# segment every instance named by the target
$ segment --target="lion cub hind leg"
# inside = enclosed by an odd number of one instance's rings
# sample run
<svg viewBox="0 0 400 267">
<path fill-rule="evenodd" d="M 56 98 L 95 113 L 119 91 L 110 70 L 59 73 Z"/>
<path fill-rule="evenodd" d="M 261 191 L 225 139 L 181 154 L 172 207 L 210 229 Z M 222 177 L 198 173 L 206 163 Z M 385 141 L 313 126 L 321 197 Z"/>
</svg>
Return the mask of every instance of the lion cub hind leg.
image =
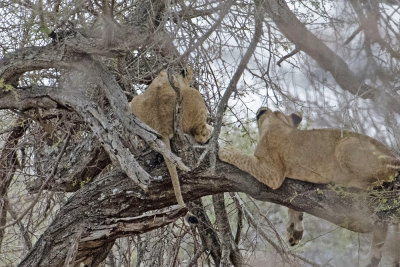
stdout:
<svg viewBox="0 0 400 267">
<path fill-rule="evenodd" d="M 376 228 L 373 232 L 373 236 L 371 244 L 371 248 L 367 266 L 370 267 L 374 267 L 378 266 L 380 261 L 381 261 L 382 256 L 383 248 L 387 234 L 388 229 L 387 225 L 381 225 Z"/>
<path fill-rule="evenodd" d="M 287 229 L 286 227 L 287 233 L 287 240 L 290 245 L 293 246 L 297 245 L 300 241 L 302 239 L 304 230 L 303 221 L 303 216 L 304 216 L 303 212 L 293 210 L 293 209 L 288 208 L 288 214 Z"/>
<path fill-rule="evenodd" d="M 258 180 L 273 189 L 279 188 L 283 182 L 285 177 L 283 170 L 273 164 L 268 162 L 267 159 L 261 159 L 251 155 L 247 155 L 240 152 L 233 148 L 228 147 L 220 148 L 218 153 L 220 160 L 229 163 L 246 172 L 247 172 L 253 176 Z"/>
<path fill-rule="evenodd" d="M 349 174 L 348 183 L 353 186 L 364 188 L 366 188 L 372 185 L 379 185 L 383 182 L 387 182 L 391 180 L 394 180 L 397 170 L 398 159 L 389 153 L 386 148 L 383 149 L 377 144 L 368 139 L 363 139 L 357 136 L 358 137 L 349 137 L 342 139 L 336 147 L 335 151 L 335 155 L 339 163 L 341 168 Z"/>
</svg>

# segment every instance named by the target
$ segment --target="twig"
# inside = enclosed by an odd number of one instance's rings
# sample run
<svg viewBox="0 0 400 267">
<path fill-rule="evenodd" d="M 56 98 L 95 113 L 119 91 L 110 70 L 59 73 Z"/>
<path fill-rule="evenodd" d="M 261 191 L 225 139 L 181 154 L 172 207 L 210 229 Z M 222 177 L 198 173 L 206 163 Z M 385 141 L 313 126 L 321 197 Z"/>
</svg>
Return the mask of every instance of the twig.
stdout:
<svg viewBox="0 0 400 267">
<path fill-rule="evenodd" d="M 179 62 L 181 60 L 185 58 L 205 41 L 220 25 L 222 21 L 228 13 L 231 7 L 235 1 L 231 0 L 227 2 L 220 5 L 224 5 L 219 9 L 221 10 L 220 15 L 218 19 L 208 31 L 200 38 L 199 38 L 197 42 L 190 47 L 179 57 L 175 60 L 175 62 Z"/>
<path fill-rule="evenodd" d="M 168 68 L 167 70 L 168 80 L 176 95 L 176 101 L 174 113 L 174 135 L 176 134 L 180 137 L 184 136 L 183 135 L 182 120 L 182 100 L 181 91 L 179 87 L 174 83 L 173 69 L 172 68 Z"/>
<path fill-rule="evenodd" d="M 55 164 L 52 171 L 43 183 L 38 192 L 35 198 L 26 210 L 21 213 L 17 218 L 8 224 L 4 226 L 1 226 L 0 229 L 3 229 L 11 226 L 19 222 L 33 207 L 36 204 L 40 197 L 46 185 L 50 180 L 52 178 L 53 178 L 57 170 L 59 162 L 61 161 L 62 156 L 64 153 L 69 142 L 71 135 L 71 133 L 67 133 L 65 140 L 65 142 L 59 154 L 56 159 Z"/>
<path fill-rule="evenodd" d="M 194 167 L 192 168 L 194 169 L 198 168 L 203 161 L 206 156 L 209 152 L 209 146 L 196 146 L 199 147 L 204 148 L 204 151 L 203 152 L 198 159 Z"/>
<path fill-rule="evenodd" d="M 227 107 L 229 99 L 232 94 L 237 88 L 237 84 L 244 71 L 262 36 L 263 32 L 264 9 L 263 8 L 259 1 L 256 1 L 255 14 L 255 29 L 254 34 L 249 46 L 240 62 L 238 67 L 231 80 L 226 90 L 223 95 L 217 108 L 217 112 L 214 127 L 214 132 L 212 137 L 210 141 L 210 149 L 212 153 L 210 153 L 210 161 L 211 171 L 214 172 L 216 163 L 216 150 L 219 134 L 220 136 L 223 115 Z"/>
<path fill-rule="evenodd" d="M 360 33 L 362 29 L 361 25 L 360 27 L 357 28 L 344 43 L 344 45 L 346 45 L 352 41 L 358 33 Z"/>
<path fill-rule="evenodd" d="M 241 233 L 243 226 L 243 211 L 238 199 L 236 196 L 236 194 L 232 192 L 229 192 L 230 196 L 234 203 L 237 211 L 238 212 L 237 227 L 235 238 L 235 242 L 238 246 L 241 238 Z"/>
<path fill-rule="evenodd" d="M 299 52 L 301 51 L 296 47 L 295 49 L 288 54 L 284 56 L 280 59 L 278 60 L 277 64 L 280 68 L 280 64 L 285 60 L 288 58 L 292 57 L 293 56 Z"/>
<path fill-rule="evenodd" d="M 191 267 L 196 265 L 198 258 L 200 258 L 200 256 L 207 250 L 203 247 L 202 246 L 200 250 L 199 248 L 191 260 L 188 264 L 187 267 Z"/>
</svg>

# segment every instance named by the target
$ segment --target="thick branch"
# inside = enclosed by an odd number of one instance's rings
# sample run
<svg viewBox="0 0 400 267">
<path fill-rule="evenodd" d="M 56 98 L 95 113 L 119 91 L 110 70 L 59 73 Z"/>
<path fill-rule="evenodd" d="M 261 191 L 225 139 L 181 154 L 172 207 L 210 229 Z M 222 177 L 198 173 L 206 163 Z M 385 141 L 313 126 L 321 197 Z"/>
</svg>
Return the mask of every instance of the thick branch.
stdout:
<svg viewBox="0 0 400 267">
<path fill-rule="evenodd" d="M 41 48 L 32 47 L 22 50 L 11 55 L 6 59 L 0 61 L 0 77 L 7 83 L 12 83 L 16 82 L 20 75 L 25 72 L 31 70 L 54 67 L 76 68 L 80 68 L 96 77 L 99 85 L 103 90 L 105 94 L 110 101 L 111 107 L 131 136 L 139 135 L 143 139 L 155 150 L 166 157 L 178 167 L 183 170 L 189 170 L 182 162 L 180 158 L 176 157 L 165 145 L 152 129 L 135 118 L 130 111 L 128 107 L 128 102 L 116 80 L 103 64 L 91 58 L 87 55 L 81 54 L 78 63 L 76 60 L 77 53 L 72 55 L 70 61 L 63 60 L 64 51 L 60 49 L 55 49 L 54 45 Z M 84 113 L 87 103 L 78 108 L 76 103 L 80 103 L 79 98 L 70 93 L 62 95 L 63 91 L 56 92 L 48 89 L 44 92 L 40 92 L 41 98 L 36 95 L 27 100 L 26 95 L 22 104 L 14 104 L 15 107 L 30 108 L 36 104 L 43 105 L 50 101 L 51 106 L 57 105 L 51 101 L 46 97 L 51 94 L 51 99 L 57 99 L 59 103 L 66 103 L 75 109 L 81 108 Z M 6 107 L 8 102 L 0 101 L 0 106 Z M 5 95 L 12 100 L 11 92 Z M 71 97 L 78 101 L 66 101 L 66 99 L 71 99 Z M 14 98 L 18 98 L 18 94 L 14 94 Z M 13 101 L 9 103 L 20 102 L 18 101 Z M 82 95 L 78 92 L 77 95 Z"/>
<path fill-rule="evenodd" d="M 29 88 L 25 89 L 13 89 L 12 91 L 4 92 L 0 92 L 0 109 L 13 109 L 23 111 L 28 109 L 37 108 L 37 107 L 46 109 L 55 108 L 59 107 L 58 103 L 53 100 L 49 96 L 55 88 L 42 86 L 42 87 Z"/>
<path fill-rule="evenodd" d="M 345 61 L 341 58 L 305 27 L 303 23 L 292 12 L 287 5 L 285 1 L 273 0 L 265 0 L 266 10 L 281 32 L 292 42 L 296 45 L 296 48 L 303 51 L 313 58 L 323 69 L 330 72 L 337 82 L 344 90 L 348 90 L 353 94 L 366 98 L 371 98 L 373 95 L 369 87 L 364 84 L 349 68 Z"/>
<path fill-rule="evenodd" d="M 288 7 L 285 1 L 281 0 L 267 0 L 265 3 L 266 10 L 279 29 L 285 36 L 288 39 L 296 45 L 296 49 L 303 51 L 313 58 L 323 69 L 331 73 L 331 74 L 337 83 L 342 89 L 347 91 L 356 96 L 366 99 L 373 99 L 377 98 L 384 99 L 390 107 L 398 113 L 400 113 L 399 97 L 393 96 L 368 85 L 352 71 L 344 60 L 334 52 L 311 32 L 303 24 Z"/>
<path fill-rule="evenodd" d="M 160 153 L 167 158 L 179 168 L 182 170 L 189 171 L 189 168 L 184 165 L 181 159 L 175 156 L 165 145 L 163 141 L 156 136 L 156 132 L 148 126 L 140 121 L 131 113 L 127 100 L 120 87 L 111 73 L 102 63 L 93 59 L 89 59 L 87 60 L 82 60 L 80 64 L 84 71 L 87 71 L 90 76 L 98 77 L 98 83 L 109 100 L 112 108 L 114 112 L 118 117 L 122 124 L 132 136 L 139 135 L 151 148 Z"/>
<path fill-rule="evenodd" d="M 170 180 L 168 178 L 149 184 L 149 191 L 145 193 L 119 170 L 114 169 L 78 191 L 62 209 L 53 223 L 37 242 L 34 248 L 20 266 L 32 266 L 33 263 L 45 265 L 51 261 L 54 266 L 60 265 L 65 259 L 69 242 L 68 233 L 73 233 L 83 228 L 77 259 L 84 259 L 95 257 L 97 249 L 113 241 L 118 237 L 134 233 L 141 233 L 153 229 L 146 223 L 124 225 L 124 221 L 136 220 L 148 211 L 166 208 L 176 203 Z M 367 232 L 372 231 L 377 223 L 381 223 L 385 220 L 396 220 L 398 207 L 379 211 L 381 218 L 376 215 L 375 211 L 380 209 L 379 204 L 375 196 L 348 193 L 343 190 L 329 190 L 327 185 L 318 185 L 287 179 L 279 190 L 273 190 L 262 184 L 247 174 L 230 165 L 218 162 L 216 169 L 216 174 L 212 175 L 207 172 L 196 171 L 179 174 L 183 181 L 182 192 L 186 200 L 193 200 L 205 195 L 214 194 L 226 191 L 233 191 L 244 192 L 257 199 L 276 203 L 307 212 L 354 231 Z M 150 175 L 166 177 L 167 169 L 163 168 L 153 168 Z M 171 213 L 169 217 L 162 212 L 170 220 L 180 217 L 181 213 Z"/>
<path fill-rule="evenodd" d="M 228 215 L 226 211 L 224 194 L 214 194 L 213 197 L 213 202 L 215 213 L 216 223 L 218 227 L 221 243 L 221 261 L 220 266 L 231 266 L 231 261 L 233 266 L 243 266 L 243 259 L 238 247 L 234 240 L 231 230 L 229 219 Z"/>
<path fill-rule="evenodd" d="M 213 260 L 215 266 L 220 266 L 221 258 L 221 245 L 219 239 L 217 235 L 217 231 L 213 228 L 212 224 L 208 216 L 201 200 L 202 199 L 198 199 L 188 203 L 188 205 L 193 213 L 200 222 L 196 225 L 200 237 L 203 248 L 209 253 Z"/>
<path fill-rule="evenodd" d="M 22 74 L 28 71 L 30 71 L 55 67 L 63 67 L 67 66 L 66 62 L 62 60 L 65 55 L 65 51 L 61 49 L 56 49 L 53 45 L 42 47 L 33 47 L 25 48 L 18 50 L 13 53 L 8 54 L 4 59 L 0 61 L 0 79 L 3 79 L 6 84 L 11 84 L 15 83 Z"/>
</svg>

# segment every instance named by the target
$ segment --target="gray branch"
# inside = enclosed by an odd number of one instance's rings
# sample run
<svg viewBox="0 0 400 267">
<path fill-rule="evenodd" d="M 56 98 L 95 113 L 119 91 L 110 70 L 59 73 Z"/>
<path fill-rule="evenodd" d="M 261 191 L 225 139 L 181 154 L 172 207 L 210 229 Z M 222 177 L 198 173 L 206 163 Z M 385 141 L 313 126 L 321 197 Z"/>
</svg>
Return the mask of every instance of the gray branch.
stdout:
<svg viewBox="0 0 400 267">
<path fill-rule="evenodd" d="M 329 72 L 333 77 L 337 83 L 343 90 L 347 91 L 356 96 L 366 99 L 384 98 L 393 110 L 400 114 L 399 96 L 390 95 L 375 88 L 368 85 L 351 70 L 346 62 L 311 32 L 304 25 L 289 8 L 285 1 L 279 0 L 265 0 L 265 8 L 269 16 L 275 23 L 284 36 L 296 45 L 296 49 L 303 51 L 314 59 L 318 63 L 320 67 Z"/>
<path fill-rule="evenodd" d="M 177 203 L 170 182 L 169 178 L 149 184 L 149 192 L 144 192 L 117 168 L 107 173 L 104 173 L 92 183 L 79 190 L 61 210 L 51 225 L 37 242 L 20 266 L 49 265 L 57 266 L 63 264 L 68 253 L 68 244 L 72 244 L 76 241 L 73 233 L 83 228 L 76 259 L 89 260 L 105 253 L 99 249 L 105 247 L 119 237 L 149 231 L 176 219 L 185 213 L 178 210 L 167 208 Z M 369 232 L 378 224 L 396 220 L 399 207 L 394 205 L 389 209 L 382 208 L 377 200 L 377 194 L 372 195 L 356 191 L 340 189 L 335 190 L 326 185 L 318 185 L 287 179 L 279 190 L 273 190 L 262 184 L 248 174 L 228 164 L 217 162 L 216 173 L 212 175 L 206 171 L 195 170 L 189 173 L 181 173 L 182 182 L 182 192 L 186 200 L 195 200 L 202 196 L 224 192 L 244 192 L 257 199 L 276 203 L 309 213 L 351 230 L 361 232 Z M 152 167 L 151 175 L 166 177 L 167 169 L 162 165 Z M 398 192 L 389 192 L 394 198 L 398 197 Z M 161 210 L 156 214 L 147 212 Z M 201 170 L 207 169 L 202 166 Z"/>
</svg>

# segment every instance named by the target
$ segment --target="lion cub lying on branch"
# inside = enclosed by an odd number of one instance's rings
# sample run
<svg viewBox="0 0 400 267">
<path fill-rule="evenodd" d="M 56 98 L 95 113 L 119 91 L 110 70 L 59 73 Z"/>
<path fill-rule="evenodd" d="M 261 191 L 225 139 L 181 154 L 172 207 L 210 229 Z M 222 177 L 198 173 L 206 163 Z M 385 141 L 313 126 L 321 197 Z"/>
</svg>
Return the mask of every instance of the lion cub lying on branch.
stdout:
<svg viewBox="0 0 400 267">
<path fill-rule="evenodd" d="M 221 148 L 218 155 L 221 160 L 236 166 L 240 169 L 249 173 L 263 183 L 274 189 L 279 188 L 286 177 L 314 183 L 333 183 L 350 187 L 366 189 L 386 181 L 392 181 L 400 168 L 400 162 L 388 148 L 373 138 L 357 133 L 335 129 L 300 130 L 296 128 L 303 118 L 296 114 L 287 116 L 278 111 L 274 112 L 264 106 L 257 111 L 257 121 L 259 132 L 259 140 L 253 156 L 243 154 L 231 148 Z"/>
<path fill-rule="evenodd" d="M 297 127 L 303 118 L 296 114 L 287 116 L 278 111 L 274 112 L 267 108 L 260 108 L 257 113 L 257 121 L 259 132 L 259 140 L 253 156 L 243 154 L 231 148 L 222 148 L 218 151 L 220 159 L 236 166 L 240 169 L 249 173 L 263 183 L 274 189 L 279 188 L 286 177 L 314 183 L 333 183 L 349 187 L 367 189 L 387 181 L 393 181 L 400 168 L 400 161 L 386 146 L 374 139 L 364 135 L 338 129 L 299 130 Z M 303 227 L 302 223 L 303 213 L 289 209 L 288 240 L 291 245 L 296 245 L 303 236 Z M 382 248 L 386 238 L 387 226 L 381 226 L 374 230 L 370 258 L 371 266 L 377 266 L 382 256 Z"/>
<path fill-rule="evenodd" d="M 176 94 L 174 90 L 170 85 L 166 71 L 162 71 L 152 82 L 143 94 L 133 98 L 130 104 L 132 112 L 142 121 L 158 132 L 162 137 L 166 145 L 170 149 L 170 141 L 174 134 L 174 113 L 176 102 Z M 182 126 L 185 133 L 193 135 L 196 141 L 203 144 L 207 142 L 212 134 L 213 127 L 206 123 L 207 115 L 207 109 L 203 98 L 197 89 L 190 87 L 191 79 L 191 75 L 184 77 L 180 75 L 174 75 L 174 83 L 180 90 L 182 98 Z M 178 205 L 185 206 L 182 195 L 178 176 L 176 166 L 164 157 L 171 178 Z"/>
</svg>

